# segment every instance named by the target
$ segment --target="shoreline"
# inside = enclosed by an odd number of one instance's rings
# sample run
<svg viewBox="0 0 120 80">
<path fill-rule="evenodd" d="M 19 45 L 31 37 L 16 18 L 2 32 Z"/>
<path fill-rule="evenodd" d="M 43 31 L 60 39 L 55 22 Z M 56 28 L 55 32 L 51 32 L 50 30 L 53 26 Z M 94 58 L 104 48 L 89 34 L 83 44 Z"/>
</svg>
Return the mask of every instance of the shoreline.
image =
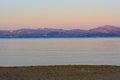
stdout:
<svg viewBox="0 0 120 80">
<path fill-rule="evenodd" d="M 69 64 L 63 65 L 65 64 L 61 65 L 26 65 L 20 66 L 22 65 L 12 66 L 0 66 L 1 69 L 1 67 L 8 68 L 12 68 L 17 67 L 15 68 L 28 67 L 58 67 L 65 66 L 63 67 L 74 66 L 86 66 L 95 67 L 93 66 L 100 67 L 100 66 L 107 67 L 120 67 L 120 65 L 103 65 L 105 64 L 101 65 L 93 65 L 87 64 L 89 65 L 85 64 L 80 64 L 82 65 L 74 64 Z"/>
</svg>

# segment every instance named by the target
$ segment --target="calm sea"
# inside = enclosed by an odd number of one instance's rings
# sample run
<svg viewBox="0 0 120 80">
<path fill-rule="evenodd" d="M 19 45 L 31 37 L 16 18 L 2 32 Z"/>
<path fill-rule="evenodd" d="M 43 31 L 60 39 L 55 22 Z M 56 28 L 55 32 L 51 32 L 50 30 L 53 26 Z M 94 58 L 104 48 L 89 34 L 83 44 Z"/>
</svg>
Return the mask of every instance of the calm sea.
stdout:
<svg viewBox="0 0 120 80">
<path fill-rule="evenodd" d="M 0 66 L 22 66 L 41 65 L 70 65 L 68 64 L 75 65 L 81 64 L 80 65 L 88 64 L 86 65 L 120 65 L 120 38 L 58 38 L 53 38 L 51 39 L 0 39 Z"/>
</svg>

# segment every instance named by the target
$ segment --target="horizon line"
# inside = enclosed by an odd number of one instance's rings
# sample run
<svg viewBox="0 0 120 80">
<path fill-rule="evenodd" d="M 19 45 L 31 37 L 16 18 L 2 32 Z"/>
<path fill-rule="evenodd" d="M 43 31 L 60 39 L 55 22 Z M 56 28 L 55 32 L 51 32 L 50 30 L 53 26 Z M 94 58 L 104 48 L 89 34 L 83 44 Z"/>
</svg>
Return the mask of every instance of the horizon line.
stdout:
<svg viewBox="0 0 120 80">
<path fill-rule="evenodd" d="M 87 29 L 77 28 L 70 29 L 58 28 L 51 28 L 47 27 L 39 28 L 35 28 L 29 27 L 31 28 L 27 27 L 29 28 L 24 27 L 26 28 L 22 28 L 14 29 L 16 28 L 12 29 L 0 29 L 1 30 L 6 30 L 11 31 L 23 29 L 55 29 L 68 30 L 72 30 L 77 29 L 84 30 L 88 30 L 100 27 L 110 26 L 113 27 L 120 27 L 120 26 L 108 25 L 104 25 L 102 26 L 98 26 L 91 28 Z"/>
</svg>

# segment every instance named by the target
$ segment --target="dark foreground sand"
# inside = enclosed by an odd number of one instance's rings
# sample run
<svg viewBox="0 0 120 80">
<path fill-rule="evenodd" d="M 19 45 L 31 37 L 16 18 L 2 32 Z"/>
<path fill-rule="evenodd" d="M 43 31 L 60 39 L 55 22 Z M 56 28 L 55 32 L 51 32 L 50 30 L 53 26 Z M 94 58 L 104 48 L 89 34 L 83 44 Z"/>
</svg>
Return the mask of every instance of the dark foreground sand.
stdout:
<svg viewBox="0 0 120 80">
<path fill-rule="evenodd" d="M 83 65 L 85 66 L 79 65 L 70 65 L 68 66 L 45 66 L 29 67 L 0 67 L 0 80 L 120 80 L 120 66 L 91 66 Z"/>
</svg>

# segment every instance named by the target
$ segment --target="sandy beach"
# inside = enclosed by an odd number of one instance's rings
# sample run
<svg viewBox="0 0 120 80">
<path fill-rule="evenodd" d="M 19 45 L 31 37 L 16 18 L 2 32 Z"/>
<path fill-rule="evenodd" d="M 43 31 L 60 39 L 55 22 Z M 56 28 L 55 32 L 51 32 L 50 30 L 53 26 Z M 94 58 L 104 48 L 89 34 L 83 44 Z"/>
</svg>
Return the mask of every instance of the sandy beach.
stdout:
<svg viewBox="0 0 120 80">
<path fill-rule="evenodd" d="M 119 80 L 120 78 L 120 66 L 100 66 L 90 65 L 92 66 L 84 65 L 63 65 L 59 66 L 37 66 L 21 67 L 0 67 L 0 80 Z"/>
</svg>

